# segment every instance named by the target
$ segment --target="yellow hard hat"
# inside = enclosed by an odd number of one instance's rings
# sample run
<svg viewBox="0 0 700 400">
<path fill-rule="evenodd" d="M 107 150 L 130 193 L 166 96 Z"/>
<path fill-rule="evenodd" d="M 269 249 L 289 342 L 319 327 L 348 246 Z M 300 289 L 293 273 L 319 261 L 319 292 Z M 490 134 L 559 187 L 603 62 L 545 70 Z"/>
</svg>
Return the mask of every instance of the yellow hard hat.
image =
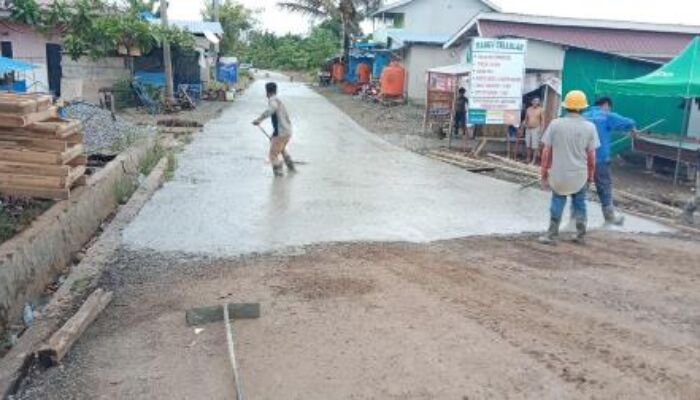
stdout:
<svg viewBox="0 0 700 400">
<path fill-rule="evenodd" d="M 578 111 L 584 109 L 588 107 L 588 103 L 587 98 L 585 93 L 579 90 L 573 90 L 568 92 L 565 98 L 563 105 L 565 109 Z"/>
</svg>

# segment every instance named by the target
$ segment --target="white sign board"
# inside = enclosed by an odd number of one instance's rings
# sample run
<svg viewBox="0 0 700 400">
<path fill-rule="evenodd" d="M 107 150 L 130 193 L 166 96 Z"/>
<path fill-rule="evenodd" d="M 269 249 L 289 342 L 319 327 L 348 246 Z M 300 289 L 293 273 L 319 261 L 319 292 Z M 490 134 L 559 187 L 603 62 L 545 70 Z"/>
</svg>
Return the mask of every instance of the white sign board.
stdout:
<svg viewBox="0 0 700 400">
<path fill-rule="evenodd" d="M 471 78 L 469 97 L 469 122 L 476 124 L 497 124 L 518 125 L 522 106 L 522 95 L 525 70 L 525 57 L 527 49 L 527 41 L 518 39 L 500 39 L 474 38 L 472 43 L 471 54 L 473 68 Z"/>
</svg>

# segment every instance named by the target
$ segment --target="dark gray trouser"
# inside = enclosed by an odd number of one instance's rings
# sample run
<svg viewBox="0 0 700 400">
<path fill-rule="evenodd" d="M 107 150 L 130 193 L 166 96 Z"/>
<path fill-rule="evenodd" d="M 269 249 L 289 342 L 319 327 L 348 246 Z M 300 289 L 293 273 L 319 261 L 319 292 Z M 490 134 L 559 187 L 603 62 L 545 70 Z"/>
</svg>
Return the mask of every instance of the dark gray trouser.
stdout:
<svg viewBox="0 0 700 400">
<path fill-rule="evenodd" d="M 609 208 L 613 207 L 613 187 L 610 161 L 598 163 L 597 165 L 596 163 L 595 176 L 594 175 L 596 189 L 598 196 L 603 208 Z"/>
</svg>

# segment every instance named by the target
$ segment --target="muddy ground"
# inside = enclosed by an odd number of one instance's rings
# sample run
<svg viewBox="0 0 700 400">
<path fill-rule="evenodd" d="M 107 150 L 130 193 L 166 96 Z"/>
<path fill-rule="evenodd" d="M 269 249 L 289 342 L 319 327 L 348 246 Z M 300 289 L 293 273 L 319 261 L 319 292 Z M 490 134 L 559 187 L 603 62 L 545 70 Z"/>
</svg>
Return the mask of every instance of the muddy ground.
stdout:
<svg viewBox="0 0 700 400">
<path fill-rule="evenodd" d="M 260 301 L 263 309 L 260 320 L 234 322 L 245 392 L 250 399 L 691 399 L 700 398 L 700 270 L 700 247 L 697 240 L 639 235 L 595 233 L 586 247 L 569 244 L 544 248 L 528 236 L 457 239 L 429 244 L 335 244 L 309 247 L 296 254 L 268 254 L 227 260 L 121 250 L 113 261 L 104 283 L 117 294 L 104 315 L 89 329 L 62 366 L 37 376 L 18 399 L 233 399 L 222 323 L 209 325 L 199 334 L 184 325 L 184 312 L 191 307 L 233 301 Z"/>
</svg>

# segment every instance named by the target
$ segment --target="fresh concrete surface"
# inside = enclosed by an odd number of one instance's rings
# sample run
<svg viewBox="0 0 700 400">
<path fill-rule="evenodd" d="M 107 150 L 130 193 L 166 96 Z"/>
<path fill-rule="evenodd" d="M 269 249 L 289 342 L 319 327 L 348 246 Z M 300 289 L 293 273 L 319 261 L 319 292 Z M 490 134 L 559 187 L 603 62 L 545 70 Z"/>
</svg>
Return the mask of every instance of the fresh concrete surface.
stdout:
<svg viewBox="0 0 700 400">
<path fill-rule="evenodd" d="M 309 164 L 301 165 L 297 174 L 275 179 L 266 160 L 267 140 L 250 122 L 265 108 L 264 79 L 260 79 L 218 119 L 210 122 L 181 156 L 176 177 L 158 192 L 124 233 L 125 243 L 131 248 L 232 256 L 254 252 L 276 251 L 318 242 L 359 241 L 401 241 L 422 242 L 475 235 L 520 233 L 542 231 L 547 224 L 549 195 L 539 190 L 519 190 L 517 185 L 482 176 L 412 153 L 388 143 L 366 131 L 340 110 L 302 84 L 280 82 L 280 97 L 287 104 L 296 130 L 289 149 L 293 157 Z M 666 229 L 658 224 L 628 216 L 625 231 L 656 233 Z M 589 227 L 602 227 L 602 217 L 598 205 L 590 204 Z M 269 121 L 264 126 L 269 131 Z"/>
</svg>

